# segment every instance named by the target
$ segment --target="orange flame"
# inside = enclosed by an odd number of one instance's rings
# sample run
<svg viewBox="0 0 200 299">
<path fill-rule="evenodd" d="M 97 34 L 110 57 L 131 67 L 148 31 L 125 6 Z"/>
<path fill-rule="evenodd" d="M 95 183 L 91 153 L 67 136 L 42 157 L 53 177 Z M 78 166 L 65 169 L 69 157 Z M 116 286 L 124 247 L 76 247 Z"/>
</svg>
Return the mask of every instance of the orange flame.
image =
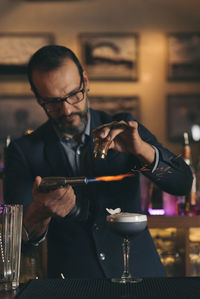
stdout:
<svg viewBox="0 0 200 299">
<path fill-rule="evenodd" d="M 134 176 L 134 174 L 122 174 L 124 175 L 109 176 L 96 177 L 95 179 L 99 181 L 116 181 L 124 179 L 126 177 Z"/>
</svg>

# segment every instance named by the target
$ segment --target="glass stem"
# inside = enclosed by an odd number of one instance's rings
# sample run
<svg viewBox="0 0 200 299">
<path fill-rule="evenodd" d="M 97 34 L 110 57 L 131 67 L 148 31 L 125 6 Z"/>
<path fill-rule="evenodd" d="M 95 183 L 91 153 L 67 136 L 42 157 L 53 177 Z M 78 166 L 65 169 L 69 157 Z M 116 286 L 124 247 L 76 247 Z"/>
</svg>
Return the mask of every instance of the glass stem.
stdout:
<svg viewBox="0 0 200 299">
<path fill-rule="evenodd" d="M 129 272 L 129 260 L 130 246 L 130 242 L 127 237 L 125 237 L 122 244 L 123 251 L 124 265 L 124 270 L 121 278 L 131 278 L 131 274 Z"/>
</svg>

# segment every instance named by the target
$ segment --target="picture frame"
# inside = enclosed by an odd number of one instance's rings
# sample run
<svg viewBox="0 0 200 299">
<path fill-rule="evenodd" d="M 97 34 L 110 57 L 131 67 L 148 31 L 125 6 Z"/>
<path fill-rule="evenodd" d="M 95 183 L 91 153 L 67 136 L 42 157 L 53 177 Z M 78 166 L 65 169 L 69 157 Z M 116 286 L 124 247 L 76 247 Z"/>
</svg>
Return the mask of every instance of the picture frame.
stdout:
<svg viewBox="0 0 200 299">
<path fill-rule="evenodd" d="M 22 74 L 26 72 L 27 64 L 30 58 L 37 50 L 43 46 L 54 43 L 54 38 L 53 34 L 49 33 L 0 33 L 0 74 Z"/>
<path fill-rule="evenodd" d="M 45 113 L 38 103 L 34 96 L 35 95 L 25 95 L 21 94 L 17 95 L 7 95 L 9 94 L 3 95 L 3 93 L 0 97 L 0 135 L 3 140 L 9 136 L 12 138 L 16 138 L 20 137 L 25 134 L 29 130 L 34 130 L 47 120 L 47 117 Z"/>
<path fill-rule="evenodd" d="M 123 112 L 131 113 L 134 117 L 136 120 L 140 120 L 140 104 L 139 97 L 137 96 L 103 96 L 99 95 L 101 96 L 89 96 L 89 99 L 90 107 L 96 110 L 100 110 L 112 115 L 117 114 Z"/>
<path fill-rule="evenodd" d="M 79 38 L 81 49 L 81 56 L 84 67 L 85 67 L 89 77 L 92 80 L 102 80 L 125 81 L 138 81 L 138 35 L 135 33 L 80 33 Z"/>
<path fill-rule="evenodd" d="M 27 2 L 79 2 L 88 1 L 88 0 L 24 0 Z M 91 1 L 93 0 L 90 0 Z"/>
<path fill-rule="evenodd" d="M 167 96 L 167 109 L 168 135 L 168 139 L 173 142 L 183 142 L 183 136 L 184 132 L 188 132 L 191 142 L 200 141 L 200 94 L 171 94 Z"/>
<path fill-rule="evenodd" d="M 168 81 L 200 81 L 200 33 L 172 33 L 167 36 L 168 57 L 167 61 Z"/>
</svg>

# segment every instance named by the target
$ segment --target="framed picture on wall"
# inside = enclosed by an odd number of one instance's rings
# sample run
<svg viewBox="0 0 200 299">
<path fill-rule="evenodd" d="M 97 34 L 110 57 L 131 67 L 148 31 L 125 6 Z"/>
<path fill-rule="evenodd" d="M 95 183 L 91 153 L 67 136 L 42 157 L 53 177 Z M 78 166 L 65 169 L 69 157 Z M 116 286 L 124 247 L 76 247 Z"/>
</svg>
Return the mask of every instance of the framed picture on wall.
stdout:
<svg viewBox="0 0 200 299">
<path fill-rule="evenodd" d="M 82 61 L 88 73 L 90 79 L 95 80 L 120 80 L 127 81 L 132 80 L 134 81 L 138 79 L 138 35 L 133 33 L 81 33 L 79 37 L 81 49 L 81 53 Z"/>
<path fill-rule="evenodd" d="M 139 97 L 135 96 L 108 96 L 89 96 L 90 107 L 97 110 L 101 110 L 106 112 L 112 115 L 115 114 L 122 112 L 126 112 L 130 113 L 138 120 L 140 120 L 140 108 Z"/>
<path fill-rule="evenodd" d="M 31 55 L 41 47 L 50 44 L 54 43 L 54 38 L 52 34 L 48 33 L 0 33 L 0 74 L 16 74 L 23 73 L 26 71 L 26 67 Z"/>
<path fill-rule="evenodd" d="M 65 2 L 63 1 L 68 2 L 79 2 L 88 1 L 86 0 L 26 0 L 24 1 L 31 2 L 59 2 L 57 1 L 61 2 Z"/>
<path fill-rule="evenodd" d="M 184 132 L 188 132 L 190 137 L 191 141 L 200 141 L 200 94 L 172 94 L 168 96 L 167 100 L 168 120 L 168 134 L 169 140 L 177 142 L 183 142 L 183 136 Z"/>
<path fill-rule="evenodd" d="M 24 95 L 0 95 L 0 134 L 1 138 L 5 138 L 8 136 L 14 138 L 22 136 L 28 130 L 34 130 L 47 120 L 46 114 L 43 110 L 38 104 L 34 96 Z"/>
<path fill-rule="evenodd" d="M 167 39 L 168 43 L 168 79 L 174 81 L 196 81 L 200 80 L 200 33 L 173 33 L 168 35 Z"/>
</svg>

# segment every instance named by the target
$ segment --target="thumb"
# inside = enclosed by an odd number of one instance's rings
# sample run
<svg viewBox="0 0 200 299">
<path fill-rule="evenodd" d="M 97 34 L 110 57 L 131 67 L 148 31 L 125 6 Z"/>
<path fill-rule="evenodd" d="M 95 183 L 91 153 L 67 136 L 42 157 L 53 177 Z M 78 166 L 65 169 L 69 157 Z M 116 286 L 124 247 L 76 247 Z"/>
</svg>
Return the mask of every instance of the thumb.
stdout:
<svg viewBox="0 0 200 299">
<path fill-rule="evenodd" d="M 138 123 L 135 121 L 128 121 L 129 128 L 130 127 L 137 129 L 138 127 Z"/>
<path fill-rule="evenodd" d="M 37 193 L 39 191 L 37 191 L 40 184 L 42 180 L 43 179 L 39 176 L 36 176 L 35 180 L 33 185 L 32 192 L 33 195 Z"/>
</svg>

